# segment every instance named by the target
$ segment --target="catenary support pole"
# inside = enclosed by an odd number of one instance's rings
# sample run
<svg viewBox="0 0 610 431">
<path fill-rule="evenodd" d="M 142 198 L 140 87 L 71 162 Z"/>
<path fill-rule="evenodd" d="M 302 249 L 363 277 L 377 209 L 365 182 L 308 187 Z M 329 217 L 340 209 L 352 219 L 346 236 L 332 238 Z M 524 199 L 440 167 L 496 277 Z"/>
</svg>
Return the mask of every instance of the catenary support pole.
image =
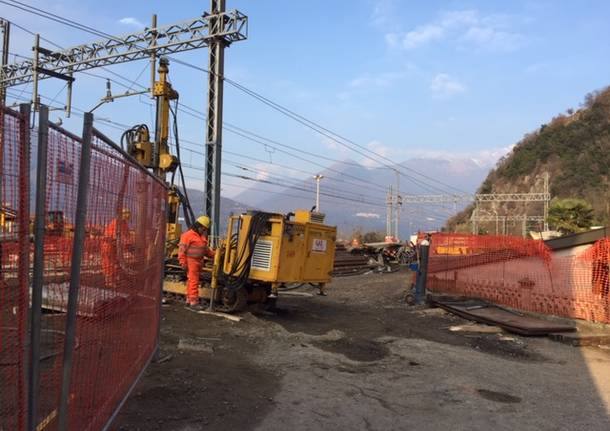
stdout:
<svg viewBox="0 0 610 431">
<path fill-rule="evenodd" d="M 428 267 L 429 249 L 429 244 L 428 240 L 424 240 L 420 245 L 419 256 L 420 260 L 415 289 L 415 296 L 417 304 L 422 304 L 425 299 Z"/>
<path fill-rule="evenodd" d="M 30 323 L 30 350 L 28 400 L 28 415 L 27 430 L 32 431 L 36 430 L 39 393 L 40 361 L 41 324 L 44 266 L 44 245 L 46 206 L 47 169 L 48 123 L 48 107 L 41 104 L 39 112 L 38 141 L 36 175 L 36 186 L 34 232 L 34 255 Z"/>
<path fill-rule="evenodd" d="M 221 181 L 222 137 L 224 65 L 224 52 L 226 41 L 219 35 L 222 25 L 220 14 L 225 13 L 225 0 L 211 0 L 210 34 L 218 35 L 209 42 L 208 106 L 206 137 L 206 174 L 204 211 L 212 220 L 210 236 L 212 246 L 217 247 L 220 231 L 220 203 Z M 214 15 L 219 15 L 215 19 Z"/>
<path fill-rule="evenodd" d="M 8 20 L 0 19 L 0 28 L 2 31 L 2 54 L 0 57 L 0 81 L 2 81 L 4 73 L 2 68 L 8 64 L 10 48 L 10 23 Z M 6 88 L 4 84 L 0 84 L 0 105 L 4 106 L 6 103 Z"/>
<path fill-rule="evenodd" d="M 62 375 L 58 421 L 60 431 L 67 431 L 68 417 L 68 401 L 70 390 L 70 379 L 71 375 L 76 331 L 78 298 L 81 275 L 80 270 L 84 245 L 88 194 L 90 175 L 91 148 L 93 121 L 93 114 L 85 112 L 84 119 L 77 199 L 73 245 L 67 310 Z"/>
<path fill-rule="evenodd" d="M 34 113 L 38 112 L 38 88 L 39 76 L 38 69 L 39 57 L 40 39 L 40 35 L 37 33 L 35 36 L 34 46 L 33 69 L 33 78 L 32 85 L 33 83 L 32 96 L 32 104 Z"/>
<path fill-rule="evenodd" d="M 30 210 L 30 181 L 29 177 L 30 167 L 30 129 L 31 107 L 30 103 L 23 103 L 19 108 L 19 173 L 19 184 L 17 217 L 18 233 L 18 266 L 19 294 L 25 303 L 17 310 L 17 328 L 18 338 L 17 351 L 25 357 L 27 325 L 26 315 L 28 308 L 30 277 L 30 243 L 29 232 Z M 24 362 L 23 366 L 18 369 L 20 383 L 19 388 L 27 388 L 28 365 Z M 19 389 L 20 402 L 27 403 L 26 389 Z M 24 428 L 25 424 L 21 418 L 20 423 L 20 428 Z"/>
</svg>

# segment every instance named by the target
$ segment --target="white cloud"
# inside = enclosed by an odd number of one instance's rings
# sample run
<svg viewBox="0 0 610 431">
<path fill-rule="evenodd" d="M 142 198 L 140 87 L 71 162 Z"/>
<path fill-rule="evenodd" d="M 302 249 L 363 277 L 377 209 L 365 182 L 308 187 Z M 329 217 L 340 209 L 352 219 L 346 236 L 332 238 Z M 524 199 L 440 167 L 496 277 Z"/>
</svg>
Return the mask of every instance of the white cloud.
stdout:
<svg viewBox="0 0 610 431">
<path fill-rule="evenodd" d="M 390 156 L 395 156 L 399 153 L 390 147 L 387 146 L 376 140 L 373 140 L 366 145 L 370 150 L 383 158 L 390 158 Z M 385 163 L 382 159 L 381 162 L 374 161 L 381 158 L 373 155 L 372 158 L 365 158 L 361 160 L 360 164 L 367 168 L 371 168 L 378 167 Z"/>
<path fill-rule="evenodd" d="M 328 148 L 329 149 L 342 155 L 343 156 L 348 155 L 349 151 L 345 146 L 341 145 L 337 142 L 325 136 L 322 136 L 321 140 L 322 144 Z"/>
<path fill-rule="evenodd" d="M 438 159 L 452 162 L 459 169 L 458 162 L 470 161 L 482 167 L 490 168 L 494 167 L 498 160 L 512 151 L 514 144 L 506 147 L 495 148 L 466 152 L 458 152 L 439 150 L 413 150 L 408 153 L 413 158 Z"/>
<path fill-rule="evenodd" d="M 403 40 L 403 46 L 407 49 L 413 49 L 430 42 L 442 39 L 445 35 L 445 31 L 443 27 L 436 25 L 425 25 L 406 33 Z"/>
<path fill-rule="evenodd" d="M 371 18 L 371 22 L 373 26 L 384 27 L 391 24 L 395 19 L 396 15 L 395 11 L 396 7 L 394 0 L 377 0 L 374 5 L 373 12 Z"/>
<path fill-rule="evenodd" d="M 474 10 L 462 10 L 458 11 L 452 11 L 444 12 L 441 16 L 440 21 L 441 25 L 445 28 L 473 25 L 479 23 L 479 16 L 478 11 Z"/>
<path fill-rule="evenodd" d="M 418 26 L 408 32 L 393 32 L 385 34 L 385 39 L 388 46 L 393 47 L 401 47 L 408 50 L 412 50 L 442 40 L 452 40 L 458 48 L 463 49 L 473 48 L 479 50 L 494 52 L 504 52 L 517 50 L 527 42 L 525 36 L 511 29 L 511 21 L 515 21 L 510 16 L 497 14 L 482 15 L 478 10 L 457 10 L 443 12 L 433 21 Z"/>
<path fill-rule="evenodd" d="M 137 19 L 133 17 L 123 17 L 125 18 L 121 18 L 118 22 L 121 24 L 130 26 L 138 28 L 144 28 L 147 26 L 141 22 Z"/>
<path fill-rule="evenodd" d="M 349 82 L 349 86 L 353 88 L 376 87 L 388 87 L 398 80 L 405 76 L 401 73 L 393 72 L 386 72 L 375 75 L 365 74 L 360 76 L 353 79 Z"/>
<path fill-rule="evenodd" d="M 461 83 L 447 74 L 443 73 L 438 73 L 432 80 L 429 87 L 435 97 L 443 98 L 447 98 L 457 94 L 462 93 L 466 91 L 466 87 Z"/>
<path fill-rule="evenodd" d="M 368 213 L 360 212 L 355 214 L 356 217 L 364 218 L 369 219 L 380 219 L 380 214 L 374 213 Z"/>
<path fill-rule="evenodd" d="M 471 43 L 479 48 L 491 51 L 501 51 L 508 52 L 517 50 L 525 43 L 525 39 L 523 35 L 516 33 L 512 33 L 504 31 L 491 27 L 483 27 L 475 26 L 468 29 L 468 31 L 464 34 L 460 40 L 462 42 Z"/>
</svg>

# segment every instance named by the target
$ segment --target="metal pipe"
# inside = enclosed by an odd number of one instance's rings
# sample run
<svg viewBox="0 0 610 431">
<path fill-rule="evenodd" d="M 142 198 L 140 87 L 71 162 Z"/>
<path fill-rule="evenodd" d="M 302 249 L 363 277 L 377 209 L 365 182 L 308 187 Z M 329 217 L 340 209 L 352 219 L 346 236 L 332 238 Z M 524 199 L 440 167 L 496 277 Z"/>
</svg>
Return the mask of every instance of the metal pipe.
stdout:
<svg viewBox="0 0 610 431">
<path fill-rule="evenodd" d="M 28 421 L 27 430 L 32 431 L 36 429 L 37 421 L 40 369 L 41 318 L 42 308 L 44 265 L 44 244 L 46 209 L 47 163 L 48 128 L 48 107 L 41 104 L 39 115 L 36 185 L 35 218 L 34 223 L 34 254 L 32 288 L 30 331 L 30 353 L 28 399 Z"/>
<path fill-rule="evenodd" d="M 84 113 L 84 120 L 79 175 L 72 254 L 66 321 L 65 337 L 59 412 L 58 417 L 59 431 L 67 430 L 68 408 L 68 400 L 70 389 L 70 381 L 72 368 L 77 318 L 78 298 L 81 274 L 80 270 L 84 246 L 88 194 L 90 175 L 91 147 L 93 124 L 93 113 Z"/>
<path fill-rule="evenodd" d="M 0 19 L 0 27 L 2 27 L 3 33 L 3 42 L 2 47 L 3 51 L 0 60 L 0 83 L 4 78 L 4 68 L 8 63 L 9 58 L 10 34 L 10 23 L 8 20 L 4 20 Z M 4 106 L 6 103 L 6 86 L 3 82 L 0 86 L 0 105 Z"/>
<path fill-rule="evenodd" d="M 428 269 L 429 245 L 423 242 L 420 245 L 419 255 L 420 257 L 419 268 L 417 276 L 415 291 L 416 303 L 421 305 L 424 301 L 426 292 L 427 276 Z"/>
<path fill-rule="evenodd" d="M 150 97 L 154 99 L 154 88 L 156 77 L 156 54 L 157 32 L 157 15 L 153 13 L 151 23 L 151 31 L 152 35 L 151 44 L 150 69 L 151 74 L 150 75 L 151 80 L 150 87 Z"/>
<path fill-rule="evenodd" d="M 70 118 L 71 114 L 72 104 L 73 81 L 68 81 L 67 84 L 67 94 L 66 105 L 65 110 L 66 118 Z M 69 68 L 70 71 L 68 75 L 71 77 L 73 76 L 72 68 Z"/>
<path fill-rule="evenodd" d="M 36 112 L 38 111 L 38 75 L 39 57 L 40 39 L 40 35 L 37 33 L 35 36 L 34 54 L 32 70 L 33 76 L 33 84 L 32 97 L 33 111 Z"/>
<path fill-rule="evenodd" d="M 224 244 L 220 241 L 214 255 L 212 274 L 211 285 L 210 284 L 211 289 L 210 302 L 209 307 L 209 311 L 213 311 L 214 301 L 218 286 L 218 277 L 220 269 L 221 263 L 221 249 L 223 248 Z M 231 239 L 231 236 L 226 237 Z"/>
</svg>

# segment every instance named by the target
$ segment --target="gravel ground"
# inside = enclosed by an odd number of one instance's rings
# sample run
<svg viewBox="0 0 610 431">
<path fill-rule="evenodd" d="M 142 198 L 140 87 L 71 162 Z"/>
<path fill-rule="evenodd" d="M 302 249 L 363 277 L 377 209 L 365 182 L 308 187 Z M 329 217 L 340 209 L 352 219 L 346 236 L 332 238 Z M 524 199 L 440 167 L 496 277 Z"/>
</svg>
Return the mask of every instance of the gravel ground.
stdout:
<svg viewBox="0 0 610 431">
<path fill-rule="evenodd" d="M 164 307 L 160 358 L 164 361 L 151 365 L 114 423 L 116 430 L 334 430 L 581 430 L 610 430 L 610 351 L 599 347 L 577 348 L 557 343 L 545 338 L 526 338 L 480 328 L 441 310 L 407 306 L 402 301 L 410 277 L 409 273 L 400 272 L 389 274 L 373 274 L 336 279 L 329 287 L 327 297 L 281 297 L 274 313 L 246 312 L 241 323 L 188 312 L 179 303 Z M 469 325 L 459 331 L 450 331 L 451 326 Z M 302 288 L 302 292 L 316 293 L 314 289 Z"/>
</svg>

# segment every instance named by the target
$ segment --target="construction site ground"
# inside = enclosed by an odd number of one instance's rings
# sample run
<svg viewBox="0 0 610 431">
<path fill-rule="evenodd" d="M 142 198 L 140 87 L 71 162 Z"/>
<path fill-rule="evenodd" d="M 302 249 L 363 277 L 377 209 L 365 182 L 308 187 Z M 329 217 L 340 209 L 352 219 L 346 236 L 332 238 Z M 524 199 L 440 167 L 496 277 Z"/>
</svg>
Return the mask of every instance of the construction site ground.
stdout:
<svg viewBox="0 0 610 431">
<path fill-rule="evenodd" d="M 313 287 L 297 290 L 314 294 L 310 297 L 282 296 L 274 313 L 247 311 L 240 322 L 190 312 L 177 302 L 163 307 L 160 362 L 151 364 L 114 423 L 116 430 L 407 430 L 610 430 L 610 350 L 602 346 L 574 347 L 542 337 L 526 338 L 504 333 L 491 326 L 475 325 L 437 309 L 407 306 L 402 300 L 411 277 L 409 271 L 386 274 L 371 274 L 336 279 L 329 287 L 327 297 L 316 296 Z"/>
</svg>

